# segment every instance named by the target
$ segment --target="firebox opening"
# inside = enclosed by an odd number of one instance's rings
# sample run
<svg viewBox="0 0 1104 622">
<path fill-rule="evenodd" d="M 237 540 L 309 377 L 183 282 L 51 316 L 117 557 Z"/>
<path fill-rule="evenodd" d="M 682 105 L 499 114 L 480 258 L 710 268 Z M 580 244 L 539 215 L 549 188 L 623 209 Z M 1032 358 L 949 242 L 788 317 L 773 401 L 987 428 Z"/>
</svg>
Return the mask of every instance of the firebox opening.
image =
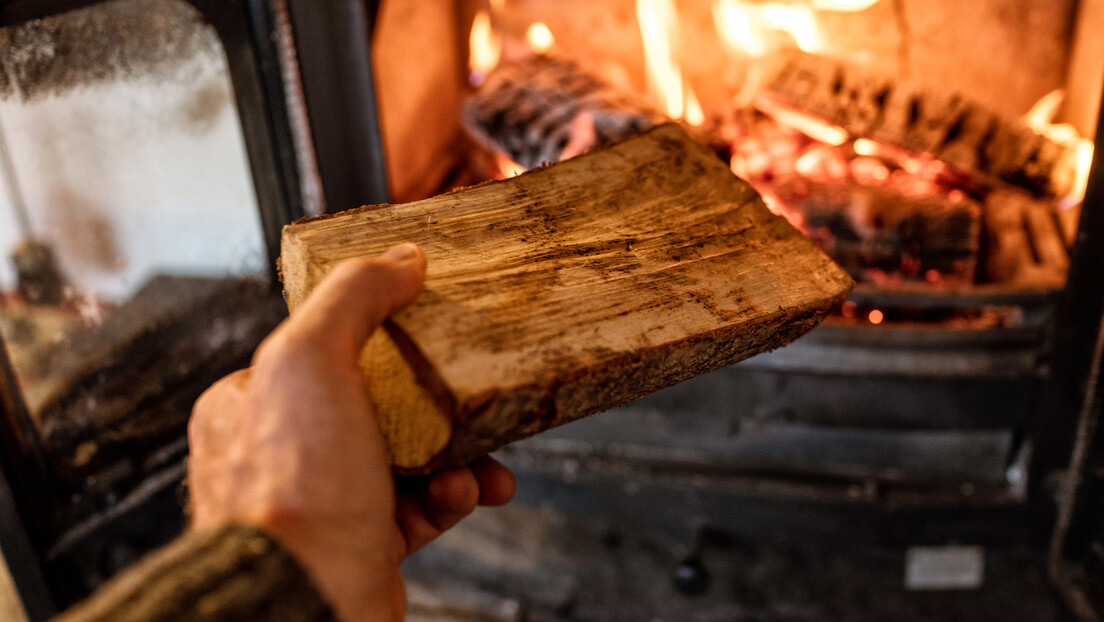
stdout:
<svg viewBox="0 0 1104 622">
<path fill-rule="evenodd" d="M 1024 3 L 887 0 L 630 0 L 545 2 L 527 0 L 382 4 L 374 51 L 388 161 L 395 200 L 417 199 L 444 188 L 502 177 L 620 140 L 660 122 L 680 122 L 761 192 L 765 200 L 861 282 L 836 315 L 795 344 L 508 448 L 502 453 L 536 491 L 522 503 L 548 513 L 487 516 L 471 531 L 412 563 L 430 598 L 457 588 L 432 578 L 457 555 L 480 568 L 455 579 L 483 595 L 491 575 L 505 567 L 548 592 L 512 586 L 505 593 L 554 593 L 546 574 L 472 552 L 495 529 L 553 529 L 577 514 L 611 541 L 622 541 L 625 522 L 639 521 L 670 537 L 691 590 L 701 589 L 706 533 L 799 533 L 804 544 L 821 538 L 870 546 L 864 535 L 885 533 L 866 521 L 887 509 L 902 540 L 943 544 L 958 539 L 918 515 L 980 512 L 974 535 L 979 541 L 1003 531 L 1002 513 L 1023 508 L 1036 447 L 1032 432 L 1048 416 L 1039 391 L 1048 378 L 1056 296 L 1065 285 L 1090 163 L 1104 75 L 1104 45 L 1095 34 L 1104 24 L 1104 9 L 1091 2 Z M 566 612 L 595 610 L 584 592 L 566 589 L 550 608 Z M 640 580 L 621 562 L 654 543 L 636 543 L 600 558 Z M 644 608 L 682 602 L 659 586 L 638 597 Z M 821 508 L 858 508 L 842 523 L 820 517 Z M 541 559 L 554 564 L 580 551 L 567 544 Z M 508 537 L 500 552 L 533 544 L 525 537 Z M 834 619 L 819 609 L 810 619 Z"/>
<path fill-rule="evenodd" d="M 483 3 L 382 3 L 374 49 L 392 185 L 396 200 L 419 198 L 444 188 L 507 175 L 614 141 L 672 118 L 692 128 L 741 176 L 753 182 L 770 204 L 868 286 L 948 293 L 979 287 L 993 291 L 1053 290 L 1062 286 L 1088 171 L 1103 70 L 1090 32 L 1100 16 L 1073 1 L 1013 10 L 1007 2 L 974 3 L 968 10 L 950 2 L 752 2 L 739 0 L 568 2 L 549 8 L 540 2 L 513 1 Z M 415 41 L 441 41 L 427 49 Z"/>
</svg>

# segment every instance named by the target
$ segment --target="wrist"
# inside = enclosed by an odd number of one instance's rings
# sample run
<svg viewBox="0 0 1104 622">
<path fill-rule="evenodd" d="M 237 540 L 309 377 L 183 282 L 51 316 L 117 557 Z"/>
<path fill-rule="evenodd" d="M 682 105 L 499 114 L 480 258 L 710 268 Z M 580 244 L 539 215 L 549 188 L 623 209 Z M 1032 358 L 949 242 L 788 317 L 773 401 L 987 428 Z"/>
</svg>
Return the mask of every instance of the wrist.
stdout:
<svg viewBox="0 0 1104 622">
<path fill-rule="evenodd" d="M 313 515 L 308 522 L 299 512 L 267 511 L 246 520 L 266 531 L 291 553 L 311 578 L 322 596 L 331 606 L 339 619 L 345 622 L 402 622 L 405 612 L 405 594 L 399 568 L 402 558 L 401 552 L 374 549 L 366 543 L 370 540 L 363 532 L 363 524 L 355 525 L 346 520 L 337 519 L 325 520 Z"/>
</svg>

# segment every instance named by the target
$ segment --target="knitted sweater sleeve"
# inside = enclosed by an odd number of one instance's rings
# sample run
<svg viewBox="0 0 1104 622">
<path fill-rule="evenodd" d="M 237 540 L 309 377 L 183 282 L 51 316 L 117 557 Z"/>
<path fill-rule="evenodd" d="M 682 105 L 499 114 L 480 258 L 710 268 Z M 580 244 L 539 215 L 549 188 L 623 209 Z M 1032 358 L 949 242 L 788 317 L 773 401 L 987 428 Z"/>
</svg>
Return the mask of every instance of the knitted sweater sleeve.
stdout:
<svg viewBox="0 0 1104 622">
<path fill-rule="evenodd" d="M 157 622 L 173 620 L 225 621 L 236 620 L 269 620 L 283 622 L 312 622 L 335 619 L 332 610 L 323 599 L 306 572 L 273 538 L 258 528 L 238 525 L 214 530 L 187 533 L 165 548 L 152 554 L 104 586 L 94 595 L 57 618 L 54 622 Z"/>
</svg>

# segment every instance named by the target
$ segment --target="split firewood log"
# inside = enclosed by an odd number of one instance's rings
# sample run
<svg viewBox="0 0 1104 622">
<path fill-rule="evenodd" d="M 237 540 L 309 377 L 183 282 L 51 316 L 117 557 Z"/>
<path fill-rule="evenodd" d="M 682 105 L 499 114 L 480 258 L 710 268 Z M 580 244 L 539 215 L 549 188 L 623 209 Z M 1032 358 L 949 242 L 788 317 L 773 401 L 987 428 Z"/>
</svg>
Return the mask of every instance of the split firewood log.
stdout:
<svg viewBox="0 0 1104 622">
<path fill-rule="evenodd" d="M 997 180 L 1020 187 L 1038 196 L 1050 198 L 1066 196 L 1073 189 L 1076 173 L 1076 151 L 1032 131 L 1023 121 L 1008 119 L 957 93 L 928 88 L 912 82 L 862 69 L 831 59 L 795 52 L 768 86 L 766 97 L 779 100 L 842 128 L 855 137 L 872 138 L 933 155 L 947 163 L 986 179 Z"/>
<path fill-rule="evenodd" d="M 608 83 L 567 60 L 544 54 L 502 64 L 489 73 L 484 83 L 465 102 L 462 109 L 462 127 L 485 148 L 504 152 L 522 167 L 528 169 L 621 141 L 666 121 L 666 117 L 633 95 Z"/>
<path fill-rule="evenodd" d="M 1012 188 L 1002 188 L 990 193 L 985 200 L 983 213 L 987 251 L 985 255 L 984 276 L 987 281 L 1027 287 L 1054 288 L 1063 286 L 1069 267 L 1069 251 L 1053 201 L 1039 201 L 1025 192 Z"/>
<path fill-rule="evenodd" d="M 931 271 L 938 273 L 938 279 L 945 282 L 974 283 L 977 270 L 981 224 L 981 205 L 960 194 L 937 194 L 930 196 L 909 196 L 884 187 L 868 186 L 846 182 L 821 182 L 796 178 L 776 185 L 775 192 L 788 208 L 802 215 L 805 229 L 815 242 L 855 278 L 861 280 L 876 280 L 874 272 L 878 271 L 892 278 L 915 280 L 931 279 Z"/>
<path fill-rule="evenodd" d="M 302 220 L 283 229 L 281 268 L 288 306 L 293 314 L 321 279 L 343 259 L 375 254 L 402 240 L 421 243 L 429 259 L 425 290 L 415 302 L 393 315 L 365 346 L 361 361 L 397 471 L 417 474 L 464 464 L 505 444 L 785 344 L 811 328 L 850 293 L 852 280 L 784 219 L 771 213 L 750 185 L 734 176 L 726 165 L 675 125 L 665 125 L 622 143 L 518 176 L 407 204 L 360 208 L 343 214 Z"/>
</svg>

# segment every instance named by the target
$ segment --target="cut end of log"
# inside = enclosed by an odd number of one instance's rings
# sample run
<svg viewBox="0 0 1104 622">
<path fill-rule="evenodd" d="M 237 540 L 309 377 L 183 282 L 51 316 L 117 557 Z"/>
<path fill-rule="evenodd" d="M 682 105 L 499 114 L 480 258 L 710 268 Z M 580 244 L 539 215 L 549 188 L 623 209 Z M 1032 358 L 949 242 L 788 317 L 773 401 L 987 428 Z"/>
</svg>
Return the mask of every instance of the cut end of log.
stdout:
<svg viewBox="0 0 1104 622">
<path fill-rule="evenodd" d="M 432 394 L 418 382 L 414 371 L 385 330 L 379 329 L 373 335 L 361 353 L 360 361 L 381 428 L 389 448 L 392 464 L 396 469 L 405 470 L 418 469 L 432 463 L 448 444 L 452 434 L 452 422 L 450 417 L 438 407 Z"/>
</svg>

